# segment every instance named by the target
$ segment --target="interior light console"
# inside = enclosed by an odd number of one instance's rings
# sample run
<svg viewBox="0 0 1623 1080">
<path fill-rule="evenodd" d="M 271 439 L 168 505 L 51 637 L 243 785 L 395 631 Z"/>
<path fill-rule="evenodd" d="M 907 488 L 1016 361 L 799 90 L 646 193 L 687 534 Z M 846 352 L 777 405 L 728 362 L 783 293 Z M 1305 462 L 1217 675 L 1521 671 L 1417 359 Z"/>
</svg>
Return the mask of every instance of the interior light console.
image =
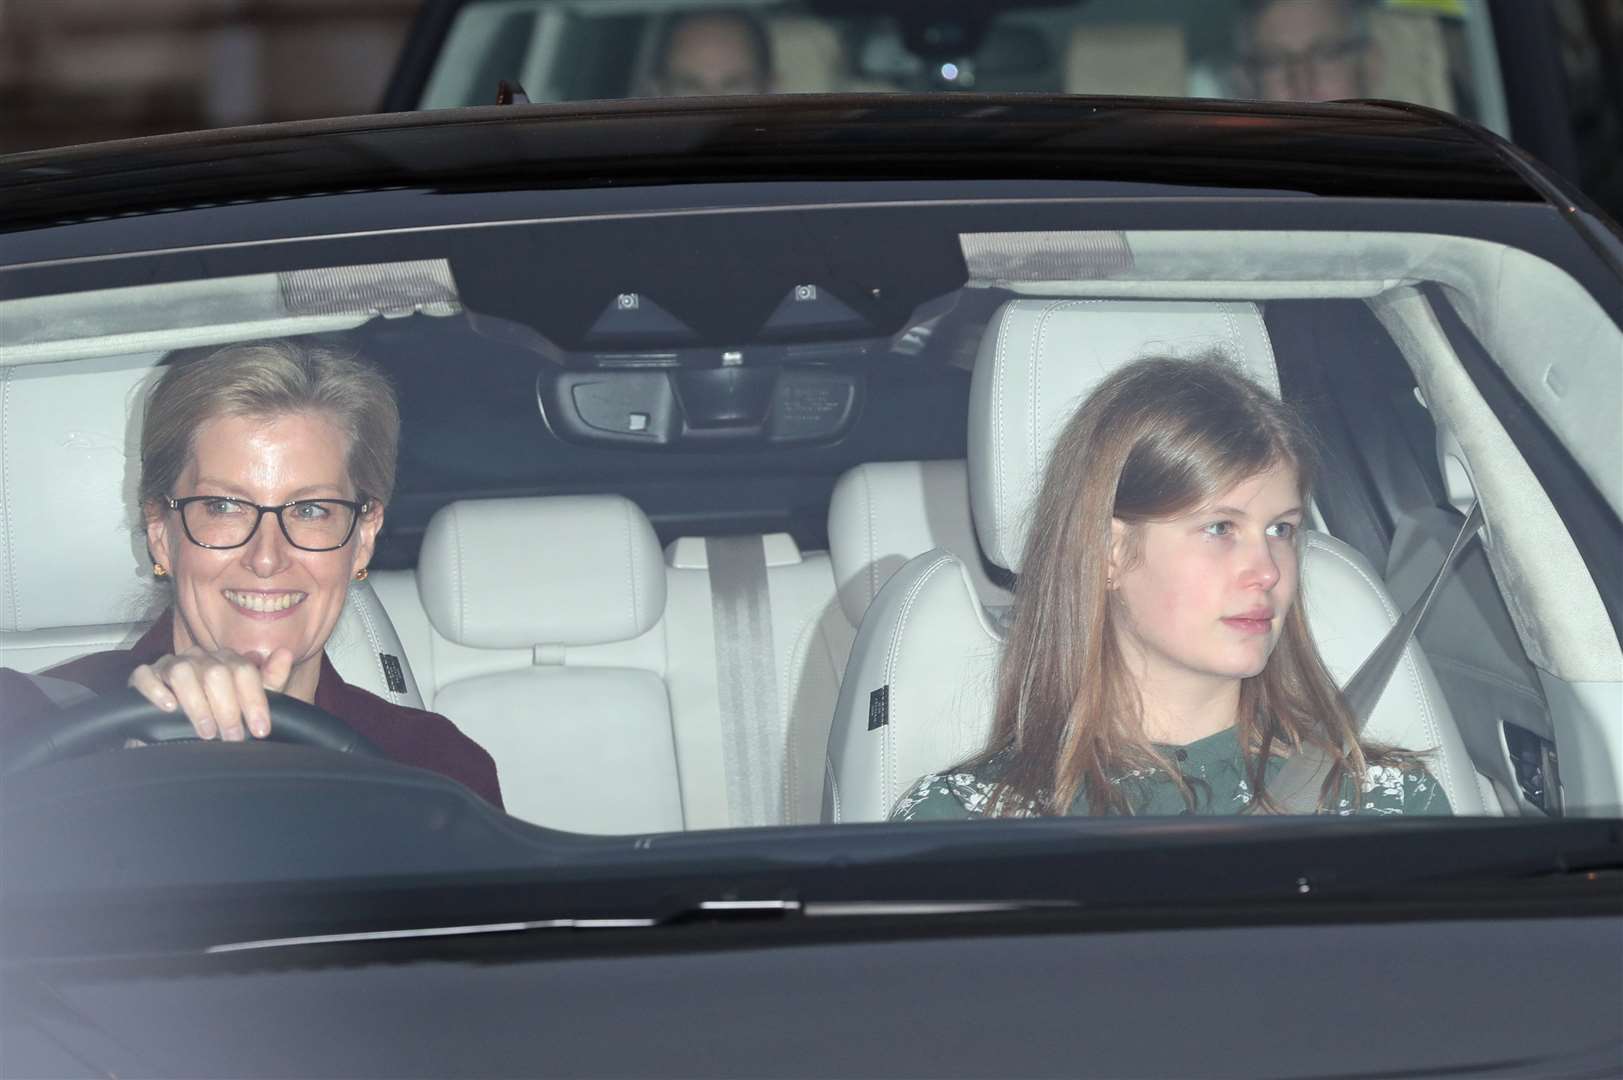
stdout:
<svg viewBox="0 0 1623 1080">
<path fill-rule="evenodd" d="M 744 350 L 682 350 L 661 352 L 600 354 L 589 358 L 593 366 L 584 370 L 575 365 L 544 368 L 537 380 L 537 398 L 543 418 L 555 435 L 576 442 L 659 448 L 713 448 L 732 442 L 791 444 L 831 441 L 846 433 L 860 408 L 863 382 L 859 373 L 791 357 L 784 348 L 755 350 L 772 354 L 764 363 L 747 363 Z"/>
<path fill-rule="evenodd" d="M 748 332 L 749 347 L 723 348 L 698 345 L 700 335 L 656 298 L 639 292 L 621 292 L 606 301 L 581 340 L 581 351 L 547 350 L 554 364 L 539 375 L 536 394 L 543 417 L 555 434 L 570 441 L 656 448 L 709 447 L 735 442 L 790 444 L 832 441 L 847 431 L 861 405 L 863 360 L 889 343 L 869 321 L 829 290 L 809 281 L 789 288 L 763 322 Z"/>
</svg>

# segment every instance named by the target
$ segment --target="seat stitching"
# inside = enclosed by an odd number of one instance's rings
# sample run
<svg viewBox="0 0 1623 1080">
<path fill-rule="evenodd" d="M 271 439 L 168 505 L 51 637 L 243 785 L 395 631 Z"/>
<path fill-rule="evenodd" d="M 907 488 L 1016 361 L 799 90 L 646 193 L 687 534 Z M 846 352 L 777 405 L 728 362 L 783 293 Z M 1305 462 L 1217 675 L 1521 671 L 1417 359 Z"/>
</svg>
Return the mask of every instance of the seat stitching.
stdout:
<svg viewBox="0 0 1623 1080">
<path fill-rule="evenodd" d="M 12 455 L 4 451 L 0 456 L 0 521 L 4 522 L 4 538 L 7 562 L 8 590 L 11 602 L 11 629 L 19 629 L 25 625 L 21 615 L 20 596 L 17 588 L 16 573 L 16 539 L 12 534 L 15 525 L 9 509 L 11 502 L 10 463 Z M 10 432 L 10 408 L 12 393 L 12 373 L 8 366 L 0 374 L 0 435 Z"/>
<path fill-rule="evenodd" d="M 1443 742 L 1441 728 L 1427 699 L 1413 652 L 1415 645 L 1412 637 L 1399 660 L 1404 669 L 1430 743 L 1441 751 Z M 1307 539 L 1309 545 L 1340 560 L 1370 586 L 1386 615 L 1395 622 L 1401 615 L 1386 596 L 1384 589 L 1357 564 L 1343 553 L 1311 536 Z M 1440 778 L 1444 784 L 1446 792 L 1458 790 L 1447 757 L 1439 752 L 1437 760 L 1444 775 Z"/>
<path fill-rule="evenodd" d="M 463 557 L 458 508 L 453 505 L 450 510 L 449 518 L 453 535 L 453 544 L 455 555 L 453 562 L 453 587 L 457 602 L 457 635 L 459 640 L 465 638 L 466 632 L 465 594 L 462 583 L 463 575 L 462 561 Z"/>
<path fill-rule="evenodd" d="M 1243 369 L 1245 365 L 1245 351 L 1232 312 L 1228 304 L 1222 304 L 1217 308 L 1225 323 L 1227 333 L 1234 350 L 1234 361 Z"/>
<path fill-rule="evenodd" d="M 640 627 L 640 623 L 637 596 L 638 591 L 636 562 L 632 542 L 632 521 L 628 499 L 622 505 L 630 586 L 631 630 L 630 636 L 636 636 Z"/>
<path fill-rule="evenodd" d="M 802 644 L 818 622 L 818 615 L 814 613 L 805 619 L 788 654 L 784 658 L 779 673 L 780 700 L 785 703 L 780 721 L 785 745 L 785 769 L 780 786 L 785 824 L 790 820 L 789 808 L 792 799 L 797 792 L 794 779 L 797 775 L 798 758 L 796 754 L 794 741 L 790 736 L 790 719 L 794 711 L 790 702 L 797 696 L 789 692 L 789 671 L 793 668 L 795 658 L 800 655 Z"/>
<path fill-rule="evenodd" d="M 1251 305 L 1250 310 L 1251 317 L 1256 321 L 1260 335 L 1264 344 L 1269 365 L 1268 369 L 1271 385 L 1276 394 L 1283 394 L 1279 379 L 1277 357 L 1271 341 L 1271 337 L 1267 331 L 1266 324 L 1259 308 L 1255 305 Z"/>
<path fill-rule="evenodd" d="M 1028 382 L 1027 423 L 1027 458 L 1025 462 L 1028 481 L 1037 460 L 1037 434 L 1040 390 L 1043 360 L 1048 328 L 1051 317 L 1063 305 L 1051 304 L 1043 310 L 1038 319 L 1034 353 Z"/>
<path fill-rule="evenodd" d="M 1038 432 L 1039 407 L 1041 399 L 1041 385 L 1044 361 L 1046 354 L 1046 337 L 1051 319 L 1055 313 L 1078 306 L 1099 301 L 1060 301 L 1049 304 L 1039 316 L 1032 368 L 1032 376 L 1028 390 L 1028 427 L 1027 434 L 1028 454 L 1026 475 L 1029 481 L 1033 473 L 1041 472 L 1036 466 L 1039 459 Z"/>
<path fill-rule="evenodd" d="M 1046 351 L 1046 337 L 1051 317 L 1058 312 L 1084 306 L 1102 304 L 1108 301 L 1093 299 L 1087 300 L 1078 299 L 1051 302 L 1043 311 L 1038 320 L 1031 379 L 1028 391 L 1028 428 L 1027 432 L 1028 454 L 1026 476 L 1028 480 L 1041 475 L 1038 439 L 1042 376 Z"/>
<path fill-rule="evenodd" d="M 363 602 L 353 605 L 357 615 L 362 625 L 362 629 L 370 644 L 373 658 L 382 676 L 382 685 L 385 692 L 398 698 L 404 698 L 403 693 L 398 693 L 389 688 L 386 674 L 382 670 L 382 662 L 383 644 L 375 629 L 366 604 Z"/>
<path fill-rule="evenodd" d="M 909 619 L 912 606 L 923 587 L 939 568 L 956 558 L 949 553 L 937 557 L 920 575 L 909 588 L 888 643 L 885 665 L 882 671 L 884 677 L 883 686 L 890 686 L 893 682 L 896 656 Z M 894 787 L 894 723 L 887 724 L 881 738 L 881 800 L 888 807 Z M 898 703 L 891 697 L 888 707 L 894 718 L 899 718 Z"/>
<path fill-rule="evenodd" d="M 840 794 L 837 772 L 834 768 L 832 759 L 825 754 L 825 783 L 829 788 L 831 796 L 832 821 L 836 823 L 843 821 L 843 806 Z"/>
<path fill-rule="evenodd" d="M 1003 388 L 1006 377 L 1006 353 L 1012 317 L 1005 319 L 1000 327 L 995 351 L 992 378 L 992 392 L 996 405 L 992 450 L 995 460 L 995 467 L 993 472 L 994 494 L 994 515 L 997 521 L 1006 523 L 1007 517 L 1004 507 L 1005 497 L 1005 473 L 1007 454 L 1004 444 L 1004 414 L 1005 400 Z M 1003 547 L 1006 543 L 1002 527 L 996 531 L 998 546 Z M 1004 551 L 1004 561 L 1006 565 L 1010 556 Z"/>
<path fill-rule="evenodd" d="M 874 518 L 874 504 L 867 469 L 863 468 L 859 474 L 862 479 L 868 525 L 867 534 L 867 544 L 868 552 L 867 569 L 869 580 L 869 590 L 864 610 L 871 604 L 878 592 L 877 547 L 876 532 Z"/>
</svg>

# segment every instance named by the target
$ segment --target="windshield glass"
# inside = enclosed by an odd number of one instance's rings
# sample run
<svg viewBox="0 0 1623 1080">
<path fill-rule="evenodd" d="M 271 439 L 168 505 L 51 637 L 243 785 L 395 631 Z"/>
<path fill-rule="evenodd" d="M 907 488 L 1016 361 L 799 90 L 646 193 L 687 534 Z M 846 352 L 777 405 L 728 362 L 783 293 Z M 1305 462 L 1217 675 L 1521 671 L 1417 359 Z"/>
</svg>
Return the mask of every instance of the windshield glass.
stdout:
<svg viewBox="0 0 1623 1080">
<path fill-rule="evenodd" d="M 126 647 L 151 663 L 190 641 L 265 658 L 285 646 L 297 670 L 312 634 L 314 704 L 364 728 L 386 759 L 424 768 L 526 823 L 593 835 L 989 816 L 1232 814 L 1284 810 L 1302 745 L 1342 771 L 1315 774 L 1305 809 L 1340 815 L 1615 815 L 1621 799 L 1615 545 L 1623 492 L 1618 281 L 1549 207 L 1281 198 L 1253 191 L 1193 199 L 1133 186 L 992 184 L 735 185 L 651 192 L 450 194 L 463 223 L 360 232 L 10 269 L 0 314 L 6 409 L 6 667 L 97 681 L 65 662 Z M 365 357 L 398 395 L 401 440 L 393 488 L 325 444 L 341 406 L 220 406 L 240 427 L 199 424 L 161 488 L 150 487 L 160 383 L 176 374 L 268 364 L 266 352 Z M 1425 620 L 1360 703 L 1336 696 L 1442 572 Z M 325 221 L 341 204 L 402 226 L 418 212 L 409 192 L 320 196 L 283 207 Z M 1138 412 L 1094 417 L 1141 435 L 1090 435 L 1077 410 L 1104 386 L 1147 395 Z M 1174 428 L 1185 480 L 1132 480 Z M 1065 658 L 1130 679 L 1142 696 L 1094 697 Z M 1107 480 L 1118 501 L 1087 505 L 1115 439 L 1150 439 Z M 1090 758 L 1065 741 L 1079 725 L 1123 749 Z M 1446 558 L 1479 500 L 1487 531 Z M 1197 368 L 1215 380 L 1178 408 L 1179 380 Z M 300 622 L 331 598 L 330 640 Z M 1055 653 L 1109 636 L 1120 654 Z M 1215 712 L 1184 686 L 1237 695 Z M 1286 656 L 1303 686 L 1268 684 Z M 313 423 L 279 443 L 284 412 Z M 424 725 L 421 743 L 393 742 L 405 723 Z M 1048 711 L 1009 702 L 1022 684 Z"/>
<path fill-rule="evenodd" d="M 443 42 L 421 101 L 424 108 L 493 103 L 501 80 L 516 82 L 536 101 L 727 93 L 962 90 L 1321 100 L 1374 97 L 1403 100 L 1453 112 L 1504 134 L 1509 128 L 1487 5 L 1480 0 L 1363 3 L 1358 0 L 1108 0 L 974 4 L 849 3 L 842 1 L 716 3 L 569 0 L 476 0 L 460 8 Z"/>
</svg>

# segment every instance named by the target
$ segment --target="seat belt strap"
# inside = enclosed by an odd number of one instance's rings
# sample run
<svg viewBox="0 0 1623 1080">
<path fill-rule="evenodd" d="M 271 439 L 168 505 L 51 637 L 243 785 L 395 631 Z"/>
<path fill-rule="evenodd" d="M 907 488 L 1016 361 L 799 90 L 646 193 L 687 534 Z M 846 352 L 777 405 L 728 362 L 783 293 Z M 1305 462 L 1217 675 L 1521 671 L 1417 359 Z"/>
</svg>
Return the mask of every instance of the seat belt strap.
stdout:
<svg viewBox="0 0 1623 1080">
<path fill-rule="evenodd" d="M 1361 733 L 1383 693 L 1404 652 L 1446 578 L 1470 540 L 1482 526 L 1481 504 L 1475 503 L 1434 577 L 1400 620 L 1396 623 L 1343 688 L 1343 695 Z"/>
<path fill-rule="evenodd" d="M 19 672 L 22 676 L 59 708 L 66 709 L 96 697 L 92 690 L 72 681 L 51 676 L 23 673 Z"/>
<path fill-rule="evenodd" d="M 759 535 L 706 538 L 705 545 L 711 594 L 717 682 L 730 822 L 735 826 L 783 823 L 784 818 L 782 772 L 784 760 L 779 716 L 779 698 L 764 539 Z"/>
<path fill-rule="evenodd" d="M 1404 653 L 1442 585 L 1468 543 L 1480 529 L 1483 521 L 1479 503 L 1475 503 L 1435 575 L 1417 599 L 1384 637 L 1343 687 L 1342 694 L 1354 719 L 1357 733 L 1361 734 L 1387 686 Z M 1274 792 L 1271 798 L 1282 814 L 1310 814 L 1317 811 L 1320 791 L 1332 765 L 1331 756 L 1316 748 L 1305 746 L 1286 763 L 1272 782 Z"/>
</svg>

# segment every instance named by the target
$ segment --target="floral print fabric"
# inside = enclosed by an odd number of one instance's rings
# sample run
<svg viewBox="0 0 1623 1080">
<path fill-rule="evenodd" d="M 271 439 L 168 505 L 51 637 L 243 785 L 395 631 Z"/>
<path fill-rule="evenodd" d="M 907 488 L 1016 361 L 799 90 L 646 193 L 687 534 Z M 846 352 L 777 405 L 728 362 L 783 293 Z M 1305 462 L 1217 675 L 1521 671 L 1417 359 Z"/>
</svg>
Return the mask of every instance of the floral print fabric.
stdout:
<svg viewBox="0 0 1623 1080">
<path fill-rule="evenodd" d="M 1158 771 L 1131 772 L 1112 781 L 1124 789 L 1136 816 L 1239 814 L 1249 805 L 1252 794 L 1236 729 L 1231 728 L 1185 746 L 1160 746 L 1156 748 L 1177 765 L 1195 793 L 1195 806 L 1192 812 L 1173 777 Z M 1361 786 L 1347 779 L 1329 814 L 1448 815 L 1453 811 L 1441 786 L 1424 767 L 1370 766 Z M 1001 770 L 997 758 L 980 767 L 926 775 L 901 796 L 890 814 L 891 820 L 952 820 L 991 816 Z M 1020 808 L 1006 808 L 1003 816 L 1032 816 L 1037 812 L 1034 803 Z M 1079 795 L 1068 812 L 1083 816 L 1089 812 L 1084 795 Z M 1274 758 L 1268 765 L 1270 779 L 1283 766 L 1285 758 Z"/>
</svg>

